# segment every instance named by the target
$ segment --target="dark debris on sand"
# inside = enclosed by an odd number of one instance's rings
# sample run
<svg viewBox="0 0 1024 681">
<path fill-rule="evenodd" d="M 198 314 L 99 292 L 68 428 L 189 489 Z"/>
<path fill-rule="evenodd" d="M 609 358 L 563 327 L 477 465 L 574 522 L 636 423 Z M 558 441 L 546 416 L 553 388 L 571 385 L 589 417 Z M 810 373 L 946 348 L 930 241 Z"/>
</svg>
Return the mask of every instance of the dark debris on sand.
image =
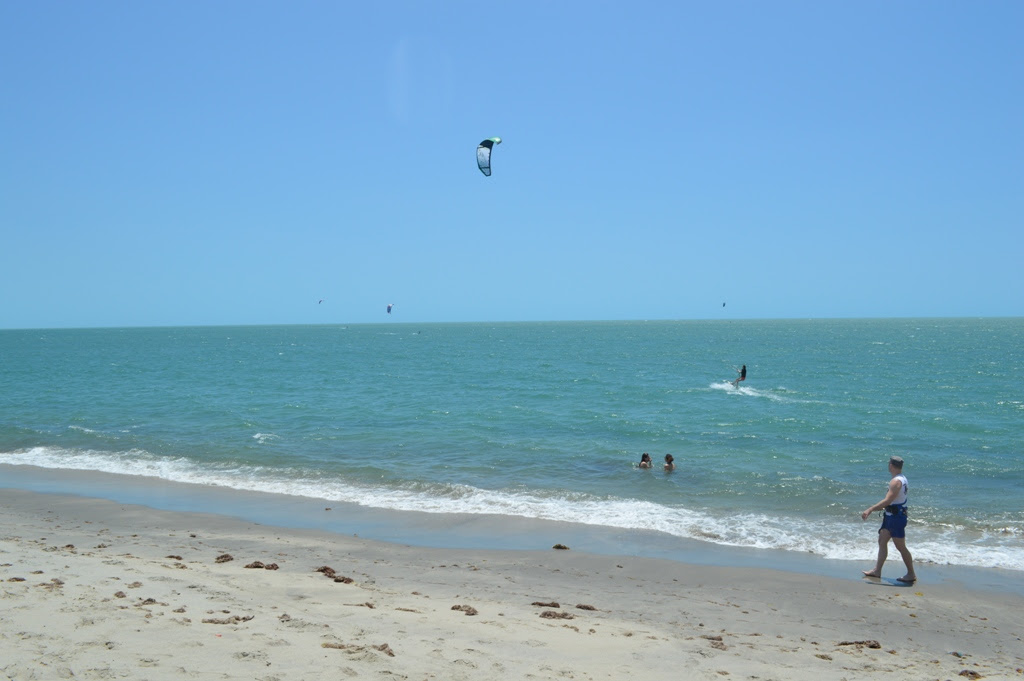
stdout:
<svg viewBox="0 0 1024 681">
<path fill-rule="evenodd" d="M 253 619 L 255 615 L 242 616 L 233 616 L 226 618 L 210 618 L 202 619 L 202 623 L 215 624 L 236 624 L 248 621 Z"/>
<path fill-rule="evenodd" d="M 346 650 L 354 652 L 358 652 L 370 648 L 382 652 L 391 657 L 396 655 L 387 643 L 376 645 L 364 646 L 352 644 L 348 644 L 333 642 L 324 642 L 320 644 L 322 648 L 333 649 Z"/>
<path fill-rule="evenodd" d="M 542 618 L 551 619 L 574 619 L 574 615 L 570 613 L 564 612 L 558 612 L 549 610 L 541 612 L 539 616 Z"/>
<path fill-rule="evenodd" d="M 313 571 L 320 572 L 337 583 L 341 583 L 350 584 L 354 582 L 353 578 L 337 574 L 335 570 L 329 566 L 325 565 L 317 568 Z"/>
<path fill-rule="evenodd" d="M 704 635 L 701 637 L 709 641 L 712 647 L 721 650 L 727 650 L 727 647 L 723 640 L 722 636 L 716 635 Z"/>
</svg>

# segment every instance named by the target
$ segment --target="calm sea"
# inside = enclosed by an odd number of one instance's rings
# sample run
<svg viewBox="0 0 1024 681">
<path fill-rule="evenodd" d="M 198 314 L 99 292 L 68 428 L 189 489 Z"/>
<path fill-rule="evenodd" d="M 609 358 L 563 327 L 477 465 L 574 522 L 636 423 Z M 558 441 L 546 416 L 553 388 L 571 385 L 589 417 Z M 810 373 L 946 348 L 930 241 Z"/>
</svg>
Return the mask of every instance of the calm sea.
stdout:
<svg viewBox="0 0 1024 681">
<path fill-rule="evenodd" d="M 0 331 L 0 464 L 146 476 L 210 487 L 226 487 L 408 511 L 508 515 L 658 532 L 660 537 L 818 554 L 832 559 L 871 558 L 874 530 L 860 520 L 859 511 L 884 497 L 889 454 L 905 457 L 912 509 L 907 541 L 918 559 L 946 564 L 1024 569 L 1024 319 L 904 319 L 863 320 L 418 324 Z M 635 467 L 644 451 L 658 464 L 652 471 Z M 679 468 L 667 475 L 659 464 L 671 452 Z M 749 376 L 737 389 L 730 383 L 743 363 Z"/>
</svg>

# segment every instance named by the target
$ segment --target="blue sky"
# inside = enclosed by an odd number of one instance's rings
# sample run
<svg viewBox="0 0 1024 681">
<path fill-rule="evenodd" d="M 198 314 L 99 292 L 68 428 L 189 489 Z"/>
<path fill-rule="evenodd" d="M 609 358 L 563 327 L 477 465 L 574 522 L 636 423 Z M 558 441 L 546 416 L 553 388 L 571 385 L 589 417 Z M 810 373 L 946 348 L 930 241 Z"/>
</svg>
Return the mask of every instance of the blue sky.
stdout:
<svg viewBox="0 0 1024 681">
<path fill-rule="evenodd" d="M 979 316 L 1024 316 L 1024 2 L 677 2 L 20 2 L 0 0 L 0 328 L 524 320 Z M 490 179 L 475 168 L 475 145 L 488 136 L 502 136 Z"/>
</svg>

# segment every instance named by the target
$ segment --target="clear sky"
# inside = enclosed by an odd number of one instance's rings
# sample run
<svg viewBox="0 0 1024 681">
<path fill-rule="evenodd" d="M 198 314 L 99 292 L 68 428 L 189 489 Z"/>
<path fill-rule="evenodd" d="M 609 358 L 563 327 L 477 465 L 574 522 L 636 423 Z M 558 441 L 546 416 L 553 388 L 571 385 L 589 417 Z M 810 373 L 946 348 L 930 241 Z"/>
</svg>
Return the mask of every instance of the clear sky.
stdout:
<svg viewBox="0 0 1024 681">
<path fill-rule="evenodd" d="M 0 328 L 178 325 L 543 320 L 982 316 L 1024 316 L 1024 3 L 1017 0 L 974 2 L 573 2 L 258 2 L 67 2 L 0 0 Z M 475 168 L 475 145 L 488 136 L 502 136 L 489 179 Z"/>
</svg>

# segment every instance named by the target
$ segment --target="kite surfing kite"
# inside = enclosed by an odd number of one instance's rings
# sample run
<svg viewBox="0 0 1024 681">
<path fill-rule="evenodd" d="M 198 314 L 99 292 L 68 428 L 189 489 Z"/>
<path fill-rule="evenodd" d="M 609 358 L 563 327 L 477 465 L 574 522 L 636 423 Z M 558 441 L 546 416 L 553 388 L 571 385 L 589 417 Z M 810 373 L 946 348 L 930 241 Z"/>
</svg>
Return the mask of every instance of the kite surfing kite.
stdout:
<svg viewBox="0 0 1024 681">
<path fill-rule="evenodd" d="M 387 313 L 390 314 L 391 314 L 394 303 L 391 303 L 387 305 Z"/>
<path fill-rule="evenodd" d="M 486 176 L 491 176 L 491 157 L 493 146 L 501 143 L 501 137 L 494 137 L 483 140 L 477 147 L 477 161 L 480 171 Z"/>
</svg>

